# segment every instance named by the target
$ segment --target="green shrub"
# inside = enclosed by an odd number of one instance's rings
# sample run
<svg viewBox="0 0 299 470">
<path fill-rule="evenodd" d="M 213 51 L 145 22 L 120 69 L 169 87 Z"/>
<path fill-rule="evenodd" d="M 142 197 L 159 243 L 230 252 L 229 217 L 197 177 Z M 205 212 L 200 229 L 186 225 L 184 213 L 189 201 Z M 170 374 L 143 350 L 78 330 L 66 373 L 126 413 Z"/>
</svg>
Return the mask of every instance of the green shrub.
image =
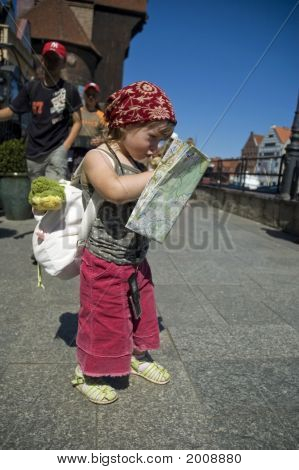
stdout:
<svg viewBox="0 0 299 470">
<path fill-rule="evenodd" d="M 5 175 L 13 173 L 27 173 L 27 169 L 25 148 L 25 144 L 23 140 L 19 139 L 14 139 L 3 142 L 0 146 L 0 175 Z"/>
</svg>

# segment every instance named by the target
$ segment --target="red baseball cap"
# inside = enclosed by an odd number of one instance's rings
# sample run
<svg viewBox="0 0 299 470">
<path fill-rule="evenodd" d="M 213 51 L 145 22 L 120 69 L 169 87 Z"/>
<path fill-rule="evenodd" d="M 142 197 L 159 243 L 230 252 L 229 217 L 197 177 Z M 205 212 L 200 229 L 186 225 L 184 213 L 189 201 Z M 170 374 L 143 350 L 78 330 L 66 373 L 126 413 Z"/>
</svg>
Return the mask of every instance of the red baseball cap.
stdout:
<svg viewBox="0 0 299 470">
<path fill-rule="evenodd" d="M 50 41 L 46 43 L 45 44 L 42 50 L 42 54 L 43 56 L 49 52 L 53 52 L 57 54 L 61 59 L 66 59 L 67 53 L 66 48 L 61 43 L 54 41 Z"/>
<path fill-rule="evenodd" d="M 96 90 L 96 92 L 100 93 L 98 92 L 100 92 L 100 88 L 99 85 L 93 82 L 89 82 L 91 83 L 86 84 L 84 88 L 84 92 L 85 92 L 90 88 L 92 88 Z"/>
</svg>

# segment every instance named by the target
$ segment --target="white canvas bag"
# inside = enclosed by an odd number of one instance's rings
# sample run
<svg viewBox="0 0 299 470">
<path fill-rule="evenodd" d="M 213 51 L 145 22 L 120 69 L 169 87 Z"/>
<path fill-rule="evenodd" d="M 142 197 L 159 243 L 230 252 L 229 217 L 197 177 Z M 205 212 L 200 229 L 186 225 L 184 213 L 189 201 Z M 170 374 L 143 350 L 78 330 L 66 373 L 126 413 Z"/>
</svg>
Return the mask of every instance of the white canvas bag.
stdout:
<svg viewBox="0 0 299 470">
<path fill-rule="evenodd" d="M 82 190 L 68 181 L 62 180 L 59 182 L 64 185 L 66 201 L 59 210 L 46 212 L 44 216 L 37 216 L 38 223 L 34 230 L 32 242 L 33 248 L 33 253 L 37 262 L 44 268 L 46 272 L 61 279 L 70 279 L 78 275 L 80 270 L 81 255 L 93 223 L 96 218 L 97 211 L 102 199 L 95 190 L 84 211 L 82 196 Z M 82 162 L 75 173 L 76 180 L 80 179 Z"/>
</svg>

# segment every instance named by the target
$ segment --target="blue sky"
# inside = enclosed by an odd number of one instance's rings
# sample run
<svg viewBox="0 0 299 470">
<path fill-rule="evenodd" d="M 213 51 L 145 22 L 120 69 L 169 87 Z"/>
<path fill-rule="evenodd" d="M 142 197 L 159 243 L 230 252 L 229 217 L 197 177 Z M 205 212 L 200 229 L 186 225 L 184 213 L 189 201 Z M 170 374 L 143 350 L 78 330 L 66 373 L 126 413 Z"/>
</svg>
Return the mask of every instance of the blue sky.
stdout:
<svg viewBox="0 0 299 470">
<path fill-rule="evenodd" d="M 125 61 L 123 85 L 139 80 L 149 80 L 161 86 L 167 93 L 174 105 L 178 122 L 176 131 L 182 139 L 193 137 L 197 146 L 210 156 L 238 157 L 251 131 L 264 135 L 272 124 L 291 127 L 297 102 L 299 87 L 299 2 L 294 0 L 173 0 L 148 0 L 148 20 L 141 33 L 137 34 L 131 42 L 129 56 Z M 284 24 L 295 5 L 295 10 Z"/>
</svg>

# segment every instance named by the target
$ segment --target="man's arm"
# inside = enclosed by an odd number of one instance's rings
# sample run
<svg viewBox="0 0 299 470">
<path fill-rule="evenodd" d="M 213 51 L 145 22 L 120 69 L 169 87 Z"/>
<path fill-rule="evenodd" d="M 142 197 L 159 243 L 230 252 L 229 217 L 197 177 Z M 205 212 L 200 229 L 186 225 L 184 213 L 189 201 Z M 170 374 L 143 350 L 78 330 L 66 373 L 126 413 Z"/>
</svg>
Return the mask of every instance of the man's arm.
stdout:
<svg viewBox="0 0 299 470">
<path fill-rule="evenodd" d="M 63 144 L 67 151 L 70 149 L 78 134 L 81 128 L 82 121 L 81 120 L 81 111 L 79 110 L 77 111 L 72 113 L 73 124 L 67 137 Z"/>
<path fill-rule="evenodd" d="M 3 121 L 10 120 L 14 114 L 14 113 L 9 107 L 5 107 L 7 108 L 0 109 L 0 121 Z"/>
</svg>

